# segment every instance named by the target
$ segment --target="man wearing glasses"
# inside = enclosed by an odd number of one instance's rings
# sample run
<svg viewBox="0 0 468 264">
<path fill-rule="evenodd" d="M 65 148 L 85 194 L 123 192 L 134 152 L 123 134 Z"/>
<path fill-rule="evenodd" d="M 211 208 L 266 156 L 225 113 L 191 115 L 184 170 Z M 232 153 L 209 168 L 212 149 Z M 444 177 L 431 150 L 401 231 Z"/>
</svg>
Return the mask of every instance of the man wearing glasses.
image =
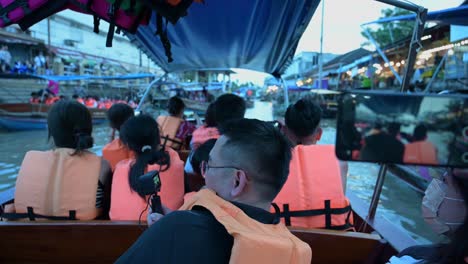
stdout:
<svg viewBox="0 0 468 264">
<path fill-rule="evenodd" d="M 216 193 L 227 207 L 233 207 L 238 208 L 257 224 L 270 227 L 278 226 L 278 219 L 269 212 L 271 202 L 280 191 L 288 176 L 291 157 L 291 145 L 278 129 L 268 123 L 253 119 L 230 120 L 220 127 L 221 136 L 217 141 L 210 153 L 209 160 L 201 164 L 201 170 L 206 182 L 206 187 Z M 176 211 L 159 218 L 134 244 L 116 263 L 138 263 L 142 262 L 165 263 L 229 263 L 232 251 L 235 255 L 233 246 L 234 238 L 228 233 L 230 228 L 221 224 L 217 214 L 201 206 L 195 206 L 188 210 L 182 210 Z M 302 249 L 301 253 L 292 255 L 303 255 L 302 260 L 307 259 L 311 248 L 298 242 Z M 187 208 L 185 203 L 182 209 Z"/>
</svg>

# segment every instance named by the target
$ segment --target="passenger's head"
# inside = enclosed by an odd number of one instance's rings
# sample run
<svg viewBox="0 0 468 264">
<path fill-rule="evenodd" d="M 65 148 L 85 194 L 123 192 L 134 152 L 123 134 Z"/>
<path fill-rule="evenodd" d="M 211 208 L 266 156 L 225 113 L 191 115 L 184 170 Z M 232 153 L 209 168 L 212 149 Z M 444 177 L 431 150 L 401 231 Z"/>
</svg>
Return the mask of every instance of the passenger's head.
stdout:
<svg viewBox="0 0 468 264">
<path fill-rule="evenodd" d="M 375 123 L 374 124 L 373 129 L 378 130 L 382 130 L 383 126 L 381 122 L 377 122 Z"/>
<path fill-rule="evenodd" d="M 197 174 L 201 175 L 201 169 L 200 167 L 203 161 L 207 163 L 209 156 L 210 152 L 214 146 L 217 140 L 218 139 L 210 139 L 198 147 L 195 151 L 190 160 L 190 164 L 192 165 L 193 171 Z"/>
<path fill-rule="evenodd" d="M 267 209 L 269 208 L 271 202 L 279 192 L 287 179 L 289 172 L 289 165 L 291 158 L 291 145 L 281 132 L 271 124 L 254 119 L 235 119 L 224 123 L 220 127 L 221 136 L 217 141 L 210 154 L 208 163 L 204 163 L 202 171 L 205 178 L 207 187 L 217 192 L 222 198 L 232 201 L 237 201 Z"/>
<path fill-rule="evenodd" d="M 178 97 L 174 96 L 169 99 L 168 106 L 168 111 L 171 116 L 173 116 L 182 117 L 185 107 L 183 100 Z"/>
<path fill-rule="evenodd" d="M 79 99 L 79 95 L 75 94 L 74 95 L 73 93 L 72 98 L 75 100 Z"/>
<path fill-rule="evenodd" d="M 236 119 L 243 118 L 245 114 L 246 110 L 246 105 L 244 99 L 236 95 L 232 94 L 224 94 L 217 98 L 214 104 L 215 119 L 217 124 L 220 125 L 224 122 L 232 119 Z"/>
<path fill-rule="evenodd" d="M 393 123 L 390 123 L 387 130 L 388 130 L 388 134 L 395 137 L 400 133 L 401 124 L 396 122 L 391 122 Z"/>
<path fill-rule="evenodd" d="M 90 113 L 87 108 L 78 102 L 65 100 L 60 100 L 53 105 L 48 114 L 47 122 L 48 126 L 49 139 L 52 137 L 56 147 L 63 148 L 71 148 L 76 150 L 74 154 L 78 154 L 82 151 L 91 148 L 93 145 L 92 130 L 92 118 Z"/>
<path fill-rule="evenodd" d="M 133 163 L 129 172 L 129 181 L 131 189 L 137 192 L 142 198 L 146 195 L 140 190 L 142 190 L 138 180 L 140 176 L 144 174 L 147 166 L 151 164 L 159 164 L 164 165 L 162 171 L 167 170 L 170 164 L 169 156 L 160 146 L 160 138 L 158 126 L 155 120 L 151 117 L 147 115 L 140 115 L 130 118 L 121 126 L 120 135 L 122 142 L 131 150 L 135 153 L 136 159 L 134 163 Z"/>
<path fill-rule="evenodd" d="M 217 125 L 215 113 L 215 107 L 214 103 L 211 103 L 208 107 L 205 114 L 205 123 L 207 127 L 216 127 Z"/>
<path fill-rule="evenodd" d="M 282 130 L 292 142 L 296 144 L 314 144 L 320 139 L 322 134 L 322 130 L 320 127 L 320 123 L 322 112 L 321 108 L 317 105 L 314 101 L 305 99 L 301 99 L 294 104 L 289 106 L 286 112 L 285 117 L 285 123 L 286 127 Z"/>
<path fill-rule="evenodd" d="M 121 103 L 117 103 L 119 104 L 113 104 L 109 109 L 107 112 L 107 117 L 110 123 L 111 128 L 116 129 L 114 130 L 120 131 L 120 129 L 123 123 L 129 118 L 134 116 L 134 110 L 129 105 Z"/>
<path fill-rule="evenodd" d="M 415 127 L 413 135 L 414 141 L 422 141 L 426 139 L 427 137 L 427 129 L 425 125 L 424 124 L 420 124 Z"/>
</svg>

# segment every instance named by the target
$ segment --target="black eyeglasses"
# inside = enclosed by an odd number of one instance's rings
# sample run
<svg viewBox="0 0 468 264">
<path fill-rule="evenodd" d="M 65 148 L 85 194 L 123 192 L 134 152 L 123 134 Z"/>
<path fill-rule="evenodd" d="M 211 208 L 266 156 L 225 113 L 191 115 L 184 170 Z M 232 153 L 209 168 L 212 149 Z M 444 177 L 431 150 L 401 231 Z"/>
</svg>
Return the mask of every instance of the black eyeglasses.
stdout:
<svg viewBox="0 0 468 264">
<path fill-rule="evenodd" d="M 201 172 L 203 176 L 204 176 L 206 172 L 210 169 L 231 169 L 242 170 L 236 167 L 230 166 L 210 166 L 207 161 L 202 161 L 201 165 L 200 166 Z"/>
</svg>

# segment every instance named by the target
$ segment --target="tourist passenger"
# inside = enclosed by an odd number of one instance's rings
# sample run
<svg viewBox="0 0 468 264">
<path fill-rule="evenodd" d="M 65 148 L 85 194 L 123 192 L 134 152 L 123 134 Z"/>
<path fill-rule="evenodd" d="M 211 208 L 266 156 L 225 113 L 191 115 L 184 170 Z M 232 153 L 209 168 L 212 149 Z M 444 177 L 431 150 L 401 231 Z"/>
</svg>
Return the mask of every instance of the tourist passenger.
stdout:
<svg viewBox="0 0 468 264">
<path fill-rule="evenodd" d="M 285 125 L 282 129 L 285 135 L 290 139 L 294 146 L 289 176 L 283 188 L 274 200 L 274 207 L 271 211 L 280 211 L 282 218 L 287 225 L 312 228 L 348 229 L 352 227 L 352 213 L 349 201 L 345 196 L 347 164 L 341 162 L 335 157 L 335 145 L 318 145 L 317 142 L 321 139 L 322 131 L 320 124 L 322 112 L 320 107 L 311 100 L 302 99 L 289 106 L 285 115 Z M 332 208 L 329 218 L 325 213 L 316 215 L 318 211 L 328 208 Z M 295 216 L 297 211 L 302 211 L 302 216 Z M 309 215 L 303 211 L 308 211 Z"/>
<path fill-rule="evenodd" d="M 232 260 L 236 263 L 311 263 L 311 248 L 292 235 L 277 219 L 274 215 L 268 212 L 270 204 L 282 187 L 288 176 L 291 148 L 286 138 L 273 126 L 262 121 L 249 119 L 227 121 L 220 128 L 221 136 L 210 153 L 209 161 L 203 164 L 202 171 L 205 177 L 207 188 L 198 192 L 177 211 L 162 216 L 155 213 L 150 216 L 157 220 L 116 263 L 141 263 L 145 262 L 162 263 L 228 263 Z"/>
<path fill-rule="evenodd" d="M 202 175 L 201 168 L 202 163 L 208 161 L 210 151 L 211 151 L 215 144 L 217 139 L 210 139 L 204 143 L 194 151 L 192 157 L 191 155 L 189 162 L 192 169 L 193 167 L 193 171 L 187 172 L 186 170 L 186 184 L 189 186 L 186 186 L 186 192 L 194 192 L 198 191 L 205 185 L 205 181 Z"/>
<path fill-rule="evenodd" d="M 205 142 L 210 139 L 216 139 L 220 137 L 217 127 L 217 123 L 215 119 L 215 106 L 212 102 L 208 107 L 206 111 L 205 116 L 204 125 L 196 129 L 193 133 L 190 145 L 191 149 L 194 150 L 196 149 Z"/>
<path fill-rule="evenodd" d="M 47 118 L 49 138 L 52 138 L 55 148 L 48 151 L 28 151 L 24 158 L 17 178 L 14 205 L 5 211 L 20 213 L 20 217 L 32 219 L 47 217 L 60 217 L 64 219 L 92 220 L 106 213 L 109 201 L 108 196 L 104 191 L 110 184 L 109 180 L 110 168 L 107 162 L 88 150 L 93 146 L 92 127 L 92 120 L 90 112 L 82 105 L 74 101 L 61 100 L 52 106 Z"/>
<path fill-rule="evenodd" d="M 390 123 L 387 128 L 387 132 L 383 131 L 381 127 L 380 132 L 372 134 L 366 137 L 364 142 L 364 146 L 361 151 L 360 156 L 361 159 L 367 161 L 386 161 L 389 163 L 402 163 L 403 159 L 404 151 L 405 148 L 402 142 L 397 138 L 400 132 L 400 123 Z"/>
<path fill-rule="evenodd" d="M 245 114 L 246 110 L 246 104 L 243 98 L 233 94 L 224 94 L 217 98 L 215 102 L 210 105 L 207 110 L 205 120 L 206 125 L 201 127 L 194 131 L 191 144 L 191 148 L 195 149 L 209 139 L 219 137 L 215 127 L 229 120 L 234 119 L 243 118 Z"/>
<path fill-rule="evenodd" d="M 180 159 L 178 153 L 174 150 L 170 148 L 163 149 L 160 144 L 160 137 L 157 123 L 152 117 L 145 115 L 138 116 L 129 118 L 122 126 L 120 130 L 120 137 L 122 141 L 129 149 L 135 153 L 135 158 L 131 158 L 118 163 L 115 169 L 112 181 L 112 187 L 110 217 L 113 220 L 133 220 L 146 219 L 146 215 L 147 199 L 146 194 L 142 192 L 142 187 L 139 182 L 139 177 L 149 171 L 158 170 L 162 184 L 160 192 L 162 202 L 169 208 L 174 210 L 180 207 L 183 203 L 184 189 L 184 180 L 183 163 Z"/>
<path fill-rule="evenodd" d="M 184 114 L 185 106 L 184 102 L 178 97 L 170 97 L 168 104 L 168 110 L 169 116 L 159 116 L 157 119 L 157 123 L 159 124 L 162 143 L 177 150 L 181 149 L 187 137 L 192 134 L 195 129 L 195 126 L 189 122 L 183 119 Z"/>
<path fill-rule="evenodd" d="M 123 123 L 129 118 L 134 116 L 134 112 L 132 108 L 125 104 L 114 104 L 107 112 L 107 117 L 109 121 L 112 131 L 111 142 L 104 146 L 102 152 L 103 158 L 108 161 L 113 171 L 118 162 L 131 158 L 133 155 L 131 151 L 123 144 L 120 138 L 115 138 L 115 133 L 116 131 L 120 133 L 120 129 Z"/>
<path fill-rule="evenodd" d="M 457 264 L 468 263 L 468 170 L 454 169 L 453 172 L 446 174 L 443 181 L 433 180 L 427 190 L 423 200 L 423 216 L 430 227 L 438 234 L 447 236 L 450 242 L 440 244 L 416 246 L 405 249 L 397 257 L 393 257 L 390 261 L 391 264 L 405 263 L 444 264 Z"/>
<path fill-rule="evenodd" d="M 426 164 L 430 164 L 435 165 L 439 164 L 437 157 L 437 151 L 435 147 L 432 143 L 427 140 L 427 129 L 425 125 L 421 124 L 416 126 L 414 130 L 413 137 L 413 141 L 405 145 L 404 158 L 404 163 Z"/>
</svg>

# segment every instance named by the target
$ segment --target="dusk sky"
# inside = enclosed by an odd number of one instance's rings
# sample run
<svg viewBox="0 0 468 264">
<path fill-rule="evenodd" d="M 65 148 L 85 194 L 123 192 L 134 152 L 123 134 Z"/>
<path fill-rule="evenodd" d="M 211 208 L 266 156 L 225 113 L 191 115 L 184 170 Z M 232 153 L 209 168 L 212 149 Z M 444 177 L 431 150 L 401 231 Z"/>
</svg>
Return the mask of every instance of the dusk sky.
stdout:
<svg viewBox="0 0 468 264">
<path fill-rule="evenodd" d="M 341 0 L 325 0 L 324 35 L 324 43 L 323 52 L 329 53 L 342 54 L 358 48 L 367 40 L 361 36 L 361 29 L 360 25 L 368 22 L 377 20 L 381 15 L 381 10 L 392 6 L 371 0 L 355 0 L 351 1 Z M 305 51 L 320 51 L 320 33 L 321 5 L 319 5 L 310 23 L 300 41 L 296 54 Z M 463 0 L 414 0 L 410 2 L 427 7 L 429 12 L 454 7 L 463 3 Z M 239 79 L 240 83 L 250 81 L 263 86 L 263 81 L 267 74 L 240 69 L 236 69 L 237 74 L 233 76 L 233 80 Z"/>
<path fill-rule="evenodd" d="M 381 15 L 381 9 L 392 7 L 391 6 L 372 0 L 354 0 L 350 1 L 344 0 L 325 0 L 324 35 L 324 43 L 323 52 L 329 53 L 342 54 L 360 47 L 362 43 L 367 40 L 360 35 L 361 30 L 360 25 L 371 21 L 377 20 Z M 304 51 L 320 51 L 320 31 L 321 5 L 319 5 L 310 23 L 300 41 L 296 53 Z M 431 11 L 439 10 L 457 6 L 461 4 L 464 0 L 413 0 L 412 2 L 419 5 L 423 5 Z M 246 70 L 236 69 L 237 74 L 232 76 L 233 81 L 237 79 L 241 82 L 251 81 L 262 86 L 263 81 L 267 74 Z M 92 17 L 71 11 L 65 11 L 61 13 L 80 22 L 92 24 Z M 101 23 L 101 27 L 104 31 L 107 30 L 105 23 Z"/>
</svg>

